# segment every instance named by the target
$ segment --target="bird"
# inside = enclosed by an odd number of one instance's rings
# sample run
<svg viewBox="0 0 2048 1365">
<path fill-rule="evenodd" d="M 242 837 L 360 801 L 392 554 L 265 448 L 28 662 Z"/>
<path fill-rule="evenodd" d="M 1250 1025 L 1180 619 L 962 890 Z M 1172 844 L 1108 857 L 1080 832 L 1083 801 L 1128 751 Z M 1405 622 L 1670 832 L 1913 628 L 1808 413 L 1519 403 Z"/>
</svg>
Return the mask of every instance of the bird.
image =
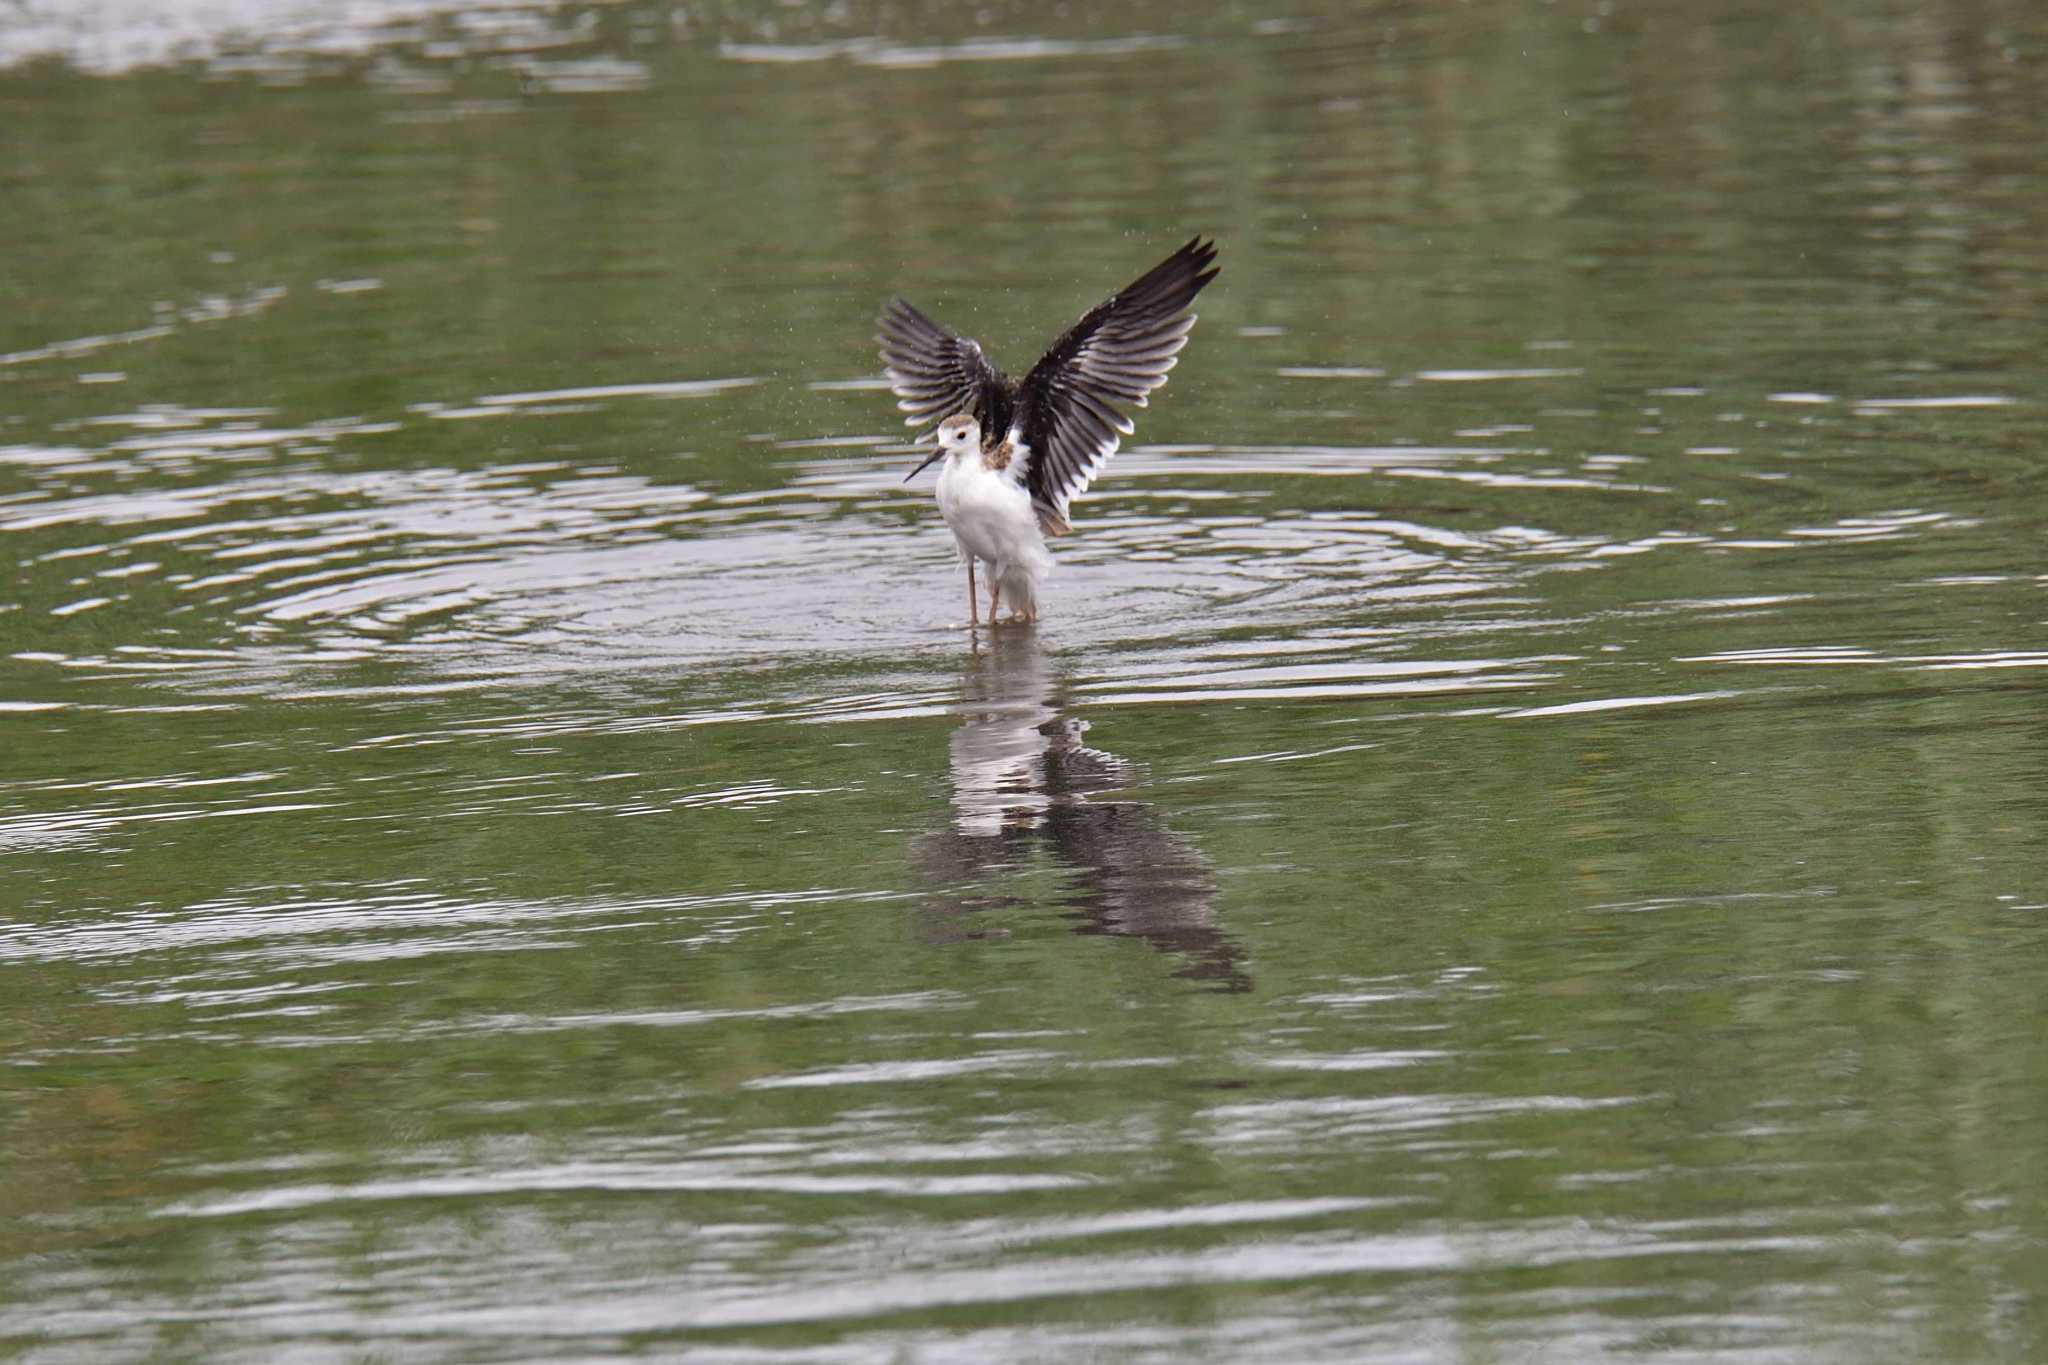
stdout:
<svg viewBox="0 0 2048 1365">
<path fill-rule="evenodd" d="M 880 313 L 878 336 L 886 377 L 910 426 L 934 423 L 935 449 L 904 481 L 943 459 L 935 496 L 967 569 L 970 626 L 979 626 L 976 563 L 989 568 L 989 623 L 994 626 L 1005 596 L 1012 603 L 1012 621 L 1037 621 L 1043 583 L 1053 564 L 1044 538 L 1070 533 L 1069 508 L 1134 428 L 1119 404 L 1146 407 L 1150 394 L 1164 384 L 1197 319 L 1190 305 L 1219 272 L 1216 243 L 1196 237 L 1085 315 L 1058 338 L 1019 383 L 994 366 L 976 341 L 950 331 L 899 296 Z"/>
</svg>

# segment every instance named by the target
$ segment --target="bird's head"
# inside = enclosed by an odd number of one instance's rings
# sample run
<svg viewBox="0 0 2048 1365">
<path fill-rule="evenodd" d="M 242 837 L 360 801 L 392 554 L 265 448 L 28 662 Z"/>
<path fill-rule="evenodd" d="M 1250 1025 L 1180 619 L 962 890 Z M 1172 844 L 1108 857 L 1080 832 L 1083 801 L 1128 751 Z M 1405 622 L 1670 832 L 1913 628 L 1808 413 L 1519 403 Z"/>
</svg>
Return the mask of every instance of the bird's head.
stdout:
<svg viewBox="0 0 2048 1365">
<path fill-rule="evenodd" d="M 935 433 L 936 449 L 907 477 L 906 482 L 938 459 L 980 453 L 981 435 L 978 421 L 971 415 L 963 413 L 950 416 L 940 423 Z"/>
</svg>

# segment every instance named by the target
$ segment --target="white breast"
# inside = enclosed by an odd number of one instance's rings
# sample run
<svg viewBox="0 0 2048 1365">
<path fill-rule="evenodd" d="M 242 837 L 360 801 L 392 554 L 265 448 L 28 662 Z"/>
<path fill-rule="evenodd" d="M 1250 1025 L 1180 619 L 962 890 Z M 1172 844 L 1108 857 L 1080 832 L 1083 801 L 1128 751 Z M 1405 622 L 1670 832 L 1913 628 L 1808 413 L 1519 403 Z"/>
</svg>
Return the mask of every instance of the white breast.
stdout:
<svg viewBox="0 0 2048 1365">
<path fill-rule="evenodd" d="M 948 459 L 937 481 L 936 492 L 941 511 L 963 552 L 1001 568 L 1015 564 L 1032 563 L 1045 557 L 1042 537 L 1026 490 L 1005 471 L 988 470 L 979 459 Z"/>
</svg>

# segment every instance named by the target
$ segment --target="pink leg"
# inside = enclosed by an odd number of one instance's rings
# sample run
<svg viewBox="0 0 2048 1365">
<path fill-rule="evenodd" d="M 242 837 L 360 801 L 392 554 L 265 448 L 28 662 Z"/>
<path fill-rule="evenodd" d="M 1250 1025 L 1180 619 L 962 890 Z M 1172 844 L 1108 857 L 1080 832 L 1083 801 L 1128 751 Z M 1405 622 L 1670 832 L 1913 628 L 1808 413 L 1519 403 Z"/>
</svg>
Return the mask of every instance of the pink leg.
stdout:
<svg viewBox="0 0 2048 1365">
<path fill-rule="evenodd" d="M 991 603 L 989 613 L 990 624 L 993 625 L 997 623 L 1001 592 L 1000 581 L 992 579 L 991 584 Z"/>
<path fill-rule="evenodd" d="M 970 625 L 979 625 L 978 603 L 975 579 L 974 559 L 970 556 L 967 562 L 968 595 L 970 610 Z"/>
</svg>

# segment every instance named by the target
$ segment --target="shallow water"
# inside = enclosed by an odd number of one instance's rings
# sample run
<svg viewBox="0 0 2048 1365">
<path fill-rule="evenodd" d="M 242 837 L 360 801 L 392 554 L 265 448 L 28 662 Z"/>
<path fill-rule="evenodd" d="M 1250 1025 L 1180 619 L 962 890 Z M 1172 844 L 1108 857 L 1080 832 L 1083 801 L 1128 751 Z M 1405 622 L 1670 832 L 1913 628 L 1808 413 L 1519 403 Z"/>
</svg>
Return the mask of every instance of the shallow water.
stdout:
<svg viewBox="0 0 2048 1365">
<path fill-rule="evenodd" d="M 2048 1098 L 2042 449 L 2048 22 L 2029 4 L 1319 6 L 1275 16 L 1140 5 L 903 20 L 857 7 L 118 5 L 75 11 L 33 0 L 0 20 L 0 118 L 12 131 L 0 231 L 0 917 L 0 1341 L 34 1359 L 944 1361 L 2033 1360 L 2048 1352 Z M 1180 368 L 1075 518 L 1040 626 L 969 633 L 948 539 L 875 369 L 874 310 L 900 290 L 1019 368 L 1069 319 L 1197 230 L 1220 237 L 1224 268 Z"/>
</svg>

